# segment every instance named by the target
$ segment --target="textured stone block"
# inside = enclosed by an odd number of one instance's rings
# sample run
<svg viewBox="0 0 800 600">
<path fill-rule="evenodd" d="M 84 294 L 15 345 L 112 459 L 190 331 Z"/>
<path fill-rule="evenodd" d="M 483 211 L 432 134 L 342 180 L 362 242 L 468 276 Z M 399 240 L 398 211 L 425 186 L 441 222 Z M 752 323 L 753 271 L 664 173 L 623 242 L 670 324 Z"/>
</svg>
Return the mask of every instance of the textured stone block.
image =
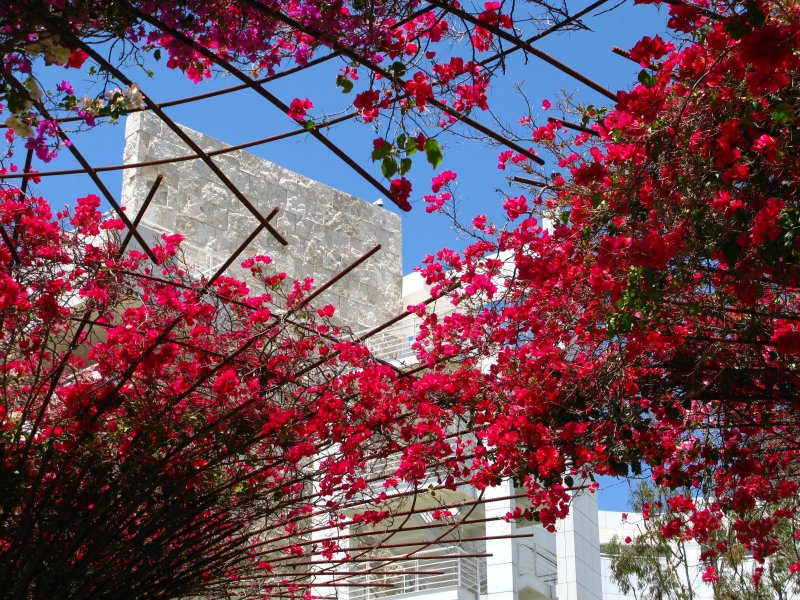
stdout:
<svg viewBox="0 0 800 600">
<path fill-rule="evenodd" d="M 401 235 L 398 215 L 244 152 L 238 151 L 215 155 L 214 162 L 236 185 L 256 209 L 266 216 L 275 206 L 281 210 L 271 224 L 290 242 L 284 246 L 263 231 L 234 264 L 238 266 L 248 256 L 267 254 L 273 258 L 275 271 L 285 271 L 294 280 L 312 276 L 319 286 L 378 243 L 384 247 L 365 264 L 349 274 L 318 299 L 318 304 L 331 303 L 337 307 L 336 319 L 358 332 L 373 327 L 398 313 L 401 308 Z M 122 202 L 133 217 L 159 172 L 166 178 L 143 219 L 143 224 L 156 230 L 182 233 L 187 242 L 187 258 L 197 268 L 205 270 L 237 248 L 256 226 L 256 219 L 212 171 L 200 160 L 190 160 L 172 164 L 128 170 L 123 174 Z M 155 116 L 142 111 L 127 118 L 124 160 L 128 163 L 192 154 L 192 150 Z M 218 140 L 188 129 L 183 129 L 206 151 L 225 149 L 226 145 Z M 244 276 L 235 266 L 230 274 Z"/>
</svg>

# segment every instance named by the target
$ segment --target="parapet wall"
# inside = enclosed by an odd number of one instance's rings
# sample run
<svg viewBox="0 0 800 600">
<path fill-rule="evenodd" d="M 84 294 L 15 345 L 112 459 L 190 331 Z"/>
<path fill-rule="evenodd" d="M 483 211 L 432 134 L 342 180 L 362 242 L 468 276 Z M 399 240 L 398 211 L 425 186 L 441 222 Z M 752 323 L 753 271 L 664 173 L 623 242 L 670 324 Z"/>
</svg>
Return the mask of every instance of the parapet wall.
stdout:
<svg viewBox="0 0 800 600">
<path fill-rule="evenodd" d="M 331 288 L 316 303 L 334 303 L 340 321 L 357 331 L 379 324 L 401 311 L 401 229 L 398 215 L 290 171 L 246 152 L 235 151 L 217 156 L 213 160 L 262 214 L 267 215 L 275 206 L 281 210 L 271 223 L 290 244 L 282 247 L 267 231 L 263 230 L 235 264 L 256 253 L 270 255 L 278 271 L 284 271 L 292 278 L 312 277 L 319 286 L 376 244 L 383 245 L 378 253 Z M 179 233 L 185 237 L 192 262 L 203 272 L 211 271 L 229 256 L 255 229 L 257 221 L 200 159 L 126 170 L 123 180 L 122 201 L 132 219 L 159 173 L 165 178 L 142 219 L 142 224 L 158 232 Z M 194 154 L 174 133 L 155 116 L 143 112 L 128 116 L 126 126 L 125 163 L 136 163 Z M 205 151 L 224 149 L 226 144 L 206 135 L 184 128 Z"/>
</svg>

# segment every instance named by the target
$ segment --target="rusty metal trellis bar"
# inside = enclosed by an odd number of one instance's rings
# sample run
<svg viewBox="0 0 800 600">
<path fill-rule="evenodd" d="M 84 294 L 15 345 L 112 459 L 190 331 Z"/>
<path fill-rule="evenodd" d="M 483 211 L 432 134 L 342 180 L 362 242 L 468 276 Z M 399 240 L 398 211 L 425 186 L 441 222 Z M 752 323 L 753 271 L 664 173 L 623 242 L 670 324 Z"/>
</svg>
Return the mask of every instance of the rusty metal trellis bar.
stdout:
<svg viewBox="0 0 800 600">
<path fill-rule="evenodd" d="M 323 41 L 346 56 L 396 85 L 400 85 L 400 80 L 392 73 L 335 40 L 331 39 L 322 32 L 299 22 L 278 10 L 266 6 L 255 0 L 241 0 L 245 3 L 271 16 L 300 31 L 305 32 Z M 544 164 L 543 160 L 534 153 L 466 115 L 435 99 L 429 99 L 430 104 L 447 114 L 459 120 L 497 142 L 513 150 L 538 164 Z"/>
<path fill-rule="evenodd" d="M 505 31 L 501 28 L 481 20 L 453 4 L 440 0 L 428 0 L 434 5 L 468 22 L 492 32 L 500 38 L 523 50 L 528 52 L 547 63 L 613 101 L 617 100 L 617 96 L 609 90 L 572 68 L 532 45 Z"/>
<path fill-rule="evenodd" d="M 239 84 L 212 91 L 188 96 L 168 101 L 158 103 L 157 106 L 161 108 L 169 108 L 245 90 L 250 87 L 245 84 Z M 257 84 L 268 83 L 306 70 L 339 56 L 340 52 L 334 51 L 323 56 L 312 59 L 302 65 L 298 65 L 277 73 L 252 80 Z M 397 28 L 430 10 L 430 7 L 423 7 L 401 19 L 393 26 Z M 55 120 L 60 123 L 83 121 L 83 117 L 77 116 L 59 118 Z M 151 109 L 144 107 L 129 109 L 128 113 L 144 112 Z M 0 130 L 9 128 L 5 123 L 0 123 Z M 604 2 L 609 0 L 599 0 Z"/>
<path fill-rule="evenodd" d="M 196 153 L 138 162 L 133 162 L 95 167 L 94 169 L 97 173 L 164 165 L 201 159 Z M 208 156 L 212 157 L 226 154 L 308 133 L 305 128 L 299 128 L 278 134 L 207 152 Z M 45 177 L 82 174 L 87 172 L 83 169 L 62 169 L 59 170 L 36 172 L 35 177 Z M 317 124 L 317 128 L 326 128 L 357 117 L 359 113 L 351 113 Z M 0 175 L 0 180 L 24 178 L 25 173 L 8 173 Z"/>
<path fill-rule="evenodd" d="M 559 124 L 564 127 L 576 131 L 598 137 L 600 136 L 600 133 L 583 125 L 567 121 L 563 119 L 558 118 L 550 116 L 547 120 L 551 123 L 555 123 Z"/>
<path fill-rule="evenodd" d="M 171 119 L 166 114 L 145 92 L 140 89 L 144 102 L 192 151 L 196 153 L 206 165 L 240 202 L 275 239 L 283 245 L 288 245 L 286 239 L 272 227 L 269 222 L 213 160 L 185 131 Z M 105 59 L 93 48 L 77 37 L 71 34 L 64 33 L 74 44 L 88 54 L 91 58 L 115 77 L 123 85 L 129 86 L 134 83 L 117 68 Z"/>
<path fill-rule="evenodd" d="M 291 137 L 308 133 L 304 127 L 298 129 L 208 152 L 210 157 L 269 143 Z M 141 162 L 95 167 L 96 173 L 160 165 L 199 159 L 198 155 L 192 154 Z M 596 0 L 594 3 L 543 31 L 525 40 L 526 45 L 544 38 L 575 21 L 596 8 L 608 2 L 608 0 Z M 214 97 L 233 92 L 249 89 L 249 85 L 242 84 L 210 92 L 186 97 L 173 101 L 158 103 L 158 107 L 165 108 Z M 263 84 L 306 69 L 339 55 L 338 51 L 313 60 L 301 67 L 296 67 L 272 76 L 252 80 L 254 84 Z M 524 46 L 512 46 L 512 47 L 480 61 L 480 65 L 488 65 L 520 50 Z M 85 173 L 85 169 L 62 169 L 51 171 L 40 171 L 35 173 L 35 177 L 44 177 Z M 359 113 L 351 113 L 346 115 L 315 124 L 315 129 L 323 129 L 350 119 L 357 117 Z M 0 174 L 0 180 L 7 179 L 25 178 L 30 172 Z M 60 118 L 59 123 L 74 120 L 80 120 L 80 117 Z M 136 108 L 128 112 L 132 113 L 151 110 L 148 108 Z M 424 13 L 426 9 L 420 9 L 417 13 Z M 625 52 L 615 47 L 614 51 Z M 0 123 L 0 129 L 5 128 L 4 124 Z"/>
<path fill-rule="evenodd" d="M 59 125 L 57 131 L 59 139 L 66 145 L 73 156 L 81 165 L 118 216 L 132 233 L 152 262 L 157 263 L 157 259 L 145 242 L 119 204 L 88 161 L 69 138 Z M 52 116 L 40 100 L 34 99 L 23 85 L 13 77 L 9 76 L 5 80 L 16 90 L 28 99 L 45 120 L 52 120 Z"/>
<path fill-rule="evenodd" d="M 134 228 L 138 227 L 146 211 L 154 197 L 164 178 L 163 174 L 158 174 L 142 204 L 133 222 Z M 121 258 L 125 251 L 132 237 L 132 231 L 128 230 L 126 236 L 121 243 L 118 253 L 118 258 Z"/>
<path fill-rule="evenodd" d="M 31 148 L 27 150 L 25 162 L 23 169 L 22 182 L 20 187 L 19 200 L 22 201 L 26 193 L 27 189 L 30 179 L 30 172 L 32 163 L 33 153 L 33 149 Z"/>
<path fill-rule="evenodd" d="M 228 61 L 224 60 L 186 35 L 178 31 L 134 8 L 129 7 L 139 18 L 164 31 L 185 45 L 213 62 L 241 81 L 250 89 L 262 97 L 285 114 L 290 113 L 290 107 L 262 86 L 257 84 L 249 77 L 236 68 Z M 312 125 L 307 131 L 379 191 L 392 200 L 392 193 L 356 161 L 325 136 Z"/>
</svg>

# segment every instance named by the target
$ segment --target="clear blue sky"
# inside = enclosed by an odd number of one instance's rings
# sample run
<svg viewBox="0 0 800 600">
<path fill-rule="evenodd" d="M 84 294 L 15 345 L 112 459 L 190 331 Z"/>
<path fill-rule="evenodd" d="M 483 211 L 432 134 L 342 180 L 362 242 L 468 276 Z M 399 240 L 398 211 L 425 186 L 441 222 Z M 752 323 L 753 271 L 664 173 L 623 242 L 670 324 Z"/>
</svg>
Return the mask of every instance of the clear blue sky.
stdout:
<svg viewBox="0 0 800 600">
<path fill-rule="evenodd" d="M 664 32 L 665 14 L 649 6 L 634 6 L 630 0 L 609 13 L 589 16 L 584 21 L 593 29 L 554 35 L 536 45 L 613 91 L 629 87 L 636 78 L 639 66 L 610 52 L 612 46 L 630 48 L 641 36 Z M 252 92 L 246 91 L 168 110 L 172 119 L 234 145 L 292 129 L 294 123 Z M 490 101 L 498 117 L 510 125 L 526 112 L 521 94 L 515 90 L 514 83 L 527 95 L 534 110 L 534 120 L 543 124 L 546 114 L 539 110 L 544 97 L 555 103 L 562 94 L 572 95 L 579 103 L 605 105 L 607 100 L 533 57 L 518 52 L 509 59 L 506 75 L 494 82 Z M 441 168 L 458 171 L 458 197 L 465 220 L 479 213 L 498 215 L 500 190 L 523 193 L 509 186 L 508 177 L 513 171 L 498 171 L 496 157 L 501 150 L 473 140 L 444 137 L 445 157 Z M 303 136 L 253 149 L 253 153 L 370 202 L 381 195 L 310 136 Z M 420 196 L 427 191 L 432 169 L 421 159 L 416 161 L 412 179 L 415 184 L 411 213 L 402 213 L 404 271 L 412 271 L 425 255 L 446 246 L 459 248 L 466 242 L 458 238 L 445 217 L 426 214 Z M 270 84 L 268 89 L 288 103 L 293 97 L 308 97 L 316 103 L 311 115 L 343 109 L 352 96 L 344 96 L 332 85 L 339 63 L 333 62 Z M 148 80 L 142 72 L 130 74 L 153 99 L 163 101 L 236 84 L 231 78 L 221 78 L 195 86 L 178 74 L 155 66 L 159 74 Z M 96 166 L 122 162 L 123 128 L 121 123 L 74 136 L 76 143 Z M 380 178 L 379 168 L 369 161 L 373 132 L 350 121 L 329 132 L 332 139 Z M 71 176 L 45 180 L 39 189 L 56 207 L 74 203 L 76 197 L 96 191 L 86 176 Z M 600 502 L 601 508 L 624 511 L 627 507 L 628 484 L 604 479 Z M 69 168 L 76 164 L 66 151 L 53 163 L 40 169 Z M 119 173 L 102 176 L 113 193 L 121 188 Z M 59 79 L 75 75 L 75 71 L 52 72 Z M 589 3 L 569 3 L 574 12 Z M 393 205 L 386 201 L 386 208 L 393 211 Z"/>
</svg>

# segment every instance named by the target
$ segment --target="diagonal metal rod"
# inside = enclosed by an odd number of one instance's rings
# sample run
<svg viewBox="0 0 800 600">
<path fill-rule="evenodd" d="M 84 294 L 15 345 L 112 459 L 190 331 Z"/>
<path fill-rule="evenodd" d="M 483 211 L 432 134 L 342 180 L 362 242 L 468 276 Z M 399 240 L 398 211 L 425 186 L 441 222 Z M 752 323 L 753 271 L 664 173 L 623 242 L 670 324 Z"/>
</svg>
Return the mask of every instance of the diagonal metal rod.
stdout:
<svg viewBox="0 0 800 600">
<path fill-rule="evenodd" d="M 544 38 L 585 16 L 586 14 L 608 2 L 610 0 L 598 0 L 583 9 L 556 23 L 545 30 L 525 40 L 525 44 L 531 44 Z M 481 61 L 477 63 L 484 66 L 499 60 L 522 49 L 520 46 L 513 45 L 513 46 Z"/>
<path fill-rule="evenodd" d="M 304 127 L 287 132 L 209 152 L 209 156 L 215 156 L 284 139 L 290 137 L 308 133 Z M 96 173 L 159 165 L 198 159 L 197 155 L 191 154 L 163 159 L 116 165 L 95 167 Z M 529 44 L 538 41 L 577 20 L 589 12 L 608 2 L 610 0 L 596 0 L 593 4 L 524 41 Z M 242 84 L 219 90 L 182 98 L 177 100 L 159 103 L 158 107 L 165 108 L 247 89 L 249 86 Z M 339 54 L 335 52 L 321 58 L 309 62 L 305 66 L 287 70 L 274 76 L 252 80 L 257 84 L 262 84 L 318 64 Z M 512 47 L 482 60 L 478 64 L 486 66 L 520 50 L 519 46 Z M 80 174 L 85 173 L 84 169 L 64 169 L 60 170 L 36 172 L 37 177 Z M 317 130 L 357 117 L 359 113 L 352 113 L 315 124 Z M 25 173 L 0 173 L 0 180 L 6 179 L 25 178 Z M 138 108 L 130 110 L 129 114 L 150 110 L 147 108 Z M 63 122 L 81 120 L 80 116 L 59 120 Z M 6 127 L 0 122 L 0 129 Z M 403 98 L 399 95 L 396 99 Z"/>
<path fill-rule="evenodd" d="M 22 182 L 20 188 L 19 199 L 20 203 L 26 195 L 27 189 L 30 179 L 30 172 L 32 163 L 33 153 L 33 149 L 29 148 L 26 154 L 25 164 L 23 170 L 22 178 Z"/>
<path fill-rule="evenodd" d="M 196 154 L 186 154 L 167 158 L 94 167 L 96 173 L 124 170 L 197 160 L 202 158 Z M 305 128 L 299 128 L 278 134 L 214 150 L 208 151 L 208 156 L 213 157 L 226 154 L 308 133 Z M 87 172 L 83 169 L 62 169 L 58 170 L 37 172 L 36 177 L 42 177 L 82 174 Z M 357 112 L 344 115 L 315 125 L 317 129 L 326 128 L 354 118 L 358 116 Z M 0 180 L 24 178 L 24 174 L 17 173 L 0 174 Z"/>
<path fill-rule="evenodd" d="M 164 178 L 163 174 L 159 174 L 152 185 L 137 214 L 133 222 L 134 228 L 137 228 L 161 184 Z M 121 257 L 124 253 L 132 237 L 132 230 L 129 230 L 121 244 L 118 253 L 118 257 Z"/>
<path fill-rule="evenodd" d="M 613 101 L 617 101 L 617 95 L 584 75 L 543 51 L 496 26 L 481 20 L 473 15 L 454 5 L 443 0 L 428 0 L 434 5 L 462 19 L 493 33 L 500 38 L 533 55 Z"/>
<path fill-rule="evenodd" d="M 307 33 L 328 44 L 336 50 L 365 67 L 396 85 L 402 87 L 403 81 L 391 72 L 381 67 L 373 61 L 366 58 L 350 48 L 331 38 L 321 31 L 300 23 L 279 10 L 268 7 L 254 0 L 241 0 L 245 3 L 275 18 L 300 31 Z M 431 97 L 429 103 L 445 113 L 459 120 L 497 142 L 511 149 L 538 164 L 544 165 L 543 159 L 530 150 L 525 148 L 513 141 L 436 99 Z"/>
<path fill-rule="evenodd" d="M 25 198 L 30 178 L 30 173 L 33 155 L 33 148 L 29 148 L 27 152 L 22 177 L 22 181 L 19 188 L 18 201 L 21 204 Z M 13 239 L 9 238 L 4 226 L 0 225 L 0 233 L 12 256 L 12 264 L 20 264 L 20 259 L 16 249 L 18 236 L 16 226 L 17 218 L 15 218 L 15 223 L 13 235 Z"/>
<path fill-rule="evenodd" d="M 248 85 L 240 84 L 202 93 L 183 97 L 168 101 L 158 103 L 159 108 L 168 108 L 213 98 L 248 89 Z M 333 52 L 309 61 L 302 66 L 298 65 L 281 72 L 255 79 L 254 82 L 261 84 L 277 80 L 326 62 L 340 55 L 336 52 Z M 85 122 L 84 116 L 70 116 L 56 119 L 58 123 L 79 122 Z M 151 110 L 145 106 L 129 109 L 126 114 L 131 114 Z M 0 130 L 9 128 L 5 123 L 0 123 Z"/>
<path fill-rule="evenodd" d="M 548 117 L 548 122 L 553 123 L 557 123 L 563 126 L 563 127 L 598 137 L 601 135 L 598 132 L 585 126 L 567 121 L 554 117 Z"/>
<path fill-rule="evenodd" d="M 263 228 L 267 229 L 274 238 L 282 245 L 289 245 L 286 240 L 269 222 L 220 168 L 206 152 L 179 126 L 146 94 L 142 91 L 143 102 L 194 152 L 229 190 L 256 219 Z M 77 37 L 71 34 L 64 33 L 74 44 L 85 52 L 104 69 L 111 73 L 122 85 L 130 86 L 134 83 L 117 68 L 104 58 L 92 47 Z"/>
<path fill-rule="evenodd" d="M 12 257 L 12 264 L 20 264 L 20 258 L 16 250 L 15 243 L 11 240 L 6 231 L 5 226 L 0 224 L 0 235 L 1 236 Z"/>
<path fill-rule="evenodd" d="M 208 92 L 187 96 L 164 102 L 158 103 L 159 108 L 167 108 L 212 98 L 248 89 L 249 85 L 239 84 Z M 252 80 L 257 84 L 262 84 L 274 81 L 306 70 L 340 56 L 339 52 L 335 51 L 320 57 L 315 58 L 301 65 L 297 65 L 280 72 Z M 429 7 L 423 7 L 401 19 L 393 27 L 398 28 L 417 17 L 429 11 Z M 56 119 L 60 123 L 84 121 L 84 117 L 75 116 Z M 147 111 L 147 107 L 139 107 L 128 110 L 128 114 Z M 0 130 L 9 128 L 5 123 L 0 123 Z"/>
<path fill-rule="evenodd" d="M 142 237 L 138 232 L 115 198 L 108 189 L 92 166 L 69 138 L 60 126 L 58 126 L 58 137 L 70 151 L 74 158 L 78 161 L 111 206 L 114 211 L 132 233 L 152 262 L 157 263 L 157 259 Z M 25 87 L 14 78 L 9 76 L 4 79 L 17 91 L 25 95 L 43 118 L 52 122 L 52 117 L 41 101 L 32 98 Z"/>
<path fill-rule="evenodd" d="M 228 61 L 224 60 L 186 35 L 147 15 L 134 7 L 130 7 L 133 13 L 141 19 L 160 29 L 190 48 L 216 64 L 241 81 L 250 89 L 265 99 L 285 114 L 290 113 L 290 107 L 262 86 L 236 68 Z M 351 157 L 313 126 L 307 131 L 379 191 L 391 199 L 392 195 L 388 189 Z"/>
</svg>

